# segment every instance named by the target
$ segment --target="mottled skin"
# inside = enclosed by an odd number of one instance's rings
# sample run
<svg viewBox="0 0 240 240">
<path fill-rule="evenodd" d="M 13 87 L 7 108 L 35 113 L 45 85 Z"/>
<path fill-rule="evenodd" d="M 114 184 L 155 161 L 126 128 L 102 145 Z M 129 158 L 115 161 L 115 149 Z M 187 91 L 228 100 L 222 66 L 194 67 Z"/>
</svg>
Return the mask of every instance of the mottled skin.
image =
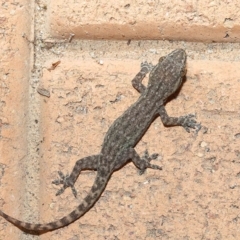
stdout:
<svg viewBox="0 0 240 240">
<path fill-rule="evenodd" d="M 177 49 L 165 57 L 161 57 L 158 64 L 154 67 L 151 64 L 143 63 L 140 71 L 132 81 L 133 85 L 141 94 L 138 100 L 132 105 L 118 118 L 112 124 L 105 136 L 100 155 L 86 157 L 77 161 L 70 176 L 65 176 L 59 171 L 60 179 L 53 182 L 55 185 L 63 184 L 63 186 L 57 193 L 57 195 L 61 194 L 67 187 L 71 187 L 75 196 L 76 192 L 74 185 L 81 171 L 86 169 L 97 170 L 97 175 L 95 181 L 90 191 L 81 204 L 73 211 L 68 215 L 59 220 L 44 224 L 35 224 L 23 222 L 11 217 L 0 211 L 0 215 L 24 231 L 39 234 L 52 230 L 63 227 L 71 223 L 86 213 L 94 204 L 98 199 L 105 188 L 110 177 L 114 171 L 122 167 L 126 162 L 131 160 L 142 173 L 147 168 L 162 170 L 162 168 L 156 165 L 150 163 L 151 159 L 155 159 L 157 154 L 149 156 L 147 151 L 142 159 L 134 149 L 135 146 L 142 137 L 154 119 L 159 115 L 164 125 L 183 126 L 188 132 L 191 127 L 198 131 L 201 127 L 194 119 L 194 115 L 188 115 L 180 117 L 169 117 L 166 112 L 164 105 L 168 97 L 178 90 L 182 83 L 182 79 L 185 73 L 186 59 L 186 55 L 185 51 L 181 49 Z M 142 84 L 142 80 L 151 69 L 147 88 Z"/>
</svg>

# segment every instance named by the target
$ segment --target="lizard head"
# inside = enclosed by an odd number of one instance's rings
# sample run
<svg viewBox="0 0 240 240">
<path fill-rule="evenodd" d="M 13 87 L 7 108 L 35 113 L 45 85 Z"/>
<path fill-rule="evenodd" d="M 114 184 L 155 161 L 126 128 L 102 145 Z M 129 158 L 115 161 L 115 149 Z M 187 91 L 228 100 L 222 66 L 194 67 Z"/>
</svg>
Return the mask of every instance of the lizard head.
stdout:
<svg viewBox="0 0 240 240">
<path fill-rule="evenodd" d="M 161 64 L 161 68 L 164 73 L 163 83 L 165 87 L 164 99 L 166 99 L 167 98 L 177 90 L 178 90 L 182 83 L 183 76 L 186 74 L 186 52 L 182 49 L 176 49 L 168 55 L 164 59 Z"/>
<path fill-rule="evenodd" d="M 186 71 L 186 52 L 182 49 L 176 49 L 165 57 L 161 57 L 156 67 L 151 72 L 149 77 L 149 81 L 148 85 L 150 89 L 154 88 L 156 93 L 157 91 L 160 98 L 161 96 L 161 100 L 165 100 L 171 95 L 181 86 L 183 77 L 185 75 Z"/>
</svg>

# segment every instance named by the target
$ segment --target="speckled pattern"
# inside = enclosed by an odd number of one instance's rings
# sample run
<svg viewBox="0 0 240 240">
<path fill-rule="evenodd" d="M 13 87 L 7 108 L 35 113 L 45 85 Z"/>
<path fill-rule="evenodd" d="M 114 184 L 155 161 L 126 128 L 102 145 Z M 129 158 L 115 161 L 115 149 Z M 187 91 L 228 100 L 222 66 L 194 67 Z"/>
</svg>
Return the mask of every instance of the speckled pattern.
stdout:
<svg viewBox="0 0 240 240">
<path fill-rule="evenodd" d="M 94 183 L 89 193 L 78 207 L 68 215 L 59 220 L 45 224 L 35 224 L 23 222 L 11 217 L 0 211 L 0 215 L 24 231 L 30 233 L 40 234 L 52 230 L 63 227 L 75 221 L 89 210 L 94 204 L 104 190 L 112 173 L 124 165 L 130 160 L 143 172 L 147 168 L 162 170 L 162 168 L 156 165 L 151 164 L 150 161 L 156 158 L 157 154 L 149 156 L 147 151 L 144 157 L 140 157 L 134 148 L 157 115 L 159 114 L 164 125 L 178 126 L 182 126 L 189 132 L 191 127 L 198 132 L 202 126 L 194 120 L 194 115 L 190 114 L 185 116 L 177 117 L 169 117 L 166 112 L 164 105 L 167 98 L 175 92 L 181 86 L 183 77 L 185 73 L 186 59 L 186 55 L 185 51 L 181 49 L 177 49 L 165 57 L 161 57 L 158 64 L 154 67 L 150 64 L 144 62 L 141 66 L 141 70 L 132 81 L 133 85 L 141 94 L 138 100 L 123 113 L 120 117 L 116 119 L 107 132 L 104 140 L 102 149 L 100 154 L 86 157 L 77 161 L 69 177 L 59 171 L 60 179 L 53 181 L 55 185 L 63 184 L 63 186 L 57 193 L 57 195 L 62 194 L 67 187 L 71 187 L 75 196 L 76 192 L 74 185 L 81 171 L 86 169 L 93 170 L 97 170 L 97 175 Z M 141 82 L 150 70 L 148 86 L 146 88 Z"/>
</svg>

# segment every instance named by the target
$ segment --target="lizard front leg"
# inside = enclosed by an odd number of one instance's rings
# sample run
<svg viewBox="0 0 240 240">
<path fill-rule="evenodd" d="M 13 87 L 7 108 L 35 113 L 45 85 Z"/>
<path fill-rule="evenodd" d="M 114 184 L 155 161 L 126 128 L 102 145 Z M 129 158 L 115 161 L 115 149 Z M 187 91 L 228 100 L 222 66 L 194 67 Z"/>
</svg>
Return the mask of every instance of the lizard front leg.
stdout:
<svg viewBox="0 0 240 240">
<path fill-rule="evenodd" d="M 145 61 L 146 62 L 141 63 L 141 68 L 140 72 L 136 75 L 132 81 L 132 85 L 138 92 L 142 93 L 146 88 L 142 83 L 142 81 L 145 77 L 148 72 L 150 72 L 149 78 L 151 78 L 151 75 L 154 70 L 153 69 L 157 66 L 155 66 L 152 64 Z M 163 56 L 159 58 L 159 60 L 158 64 L 160 64 L 165 58 L 165 56 Z"/>
<path fill-rule="evenodd" d="M 158 111 L 159 114 L 164 125 L 167 126 L 181 126 L 188 132 L 190 132 L 190 128 L 196 129 L 196 133 L 197 132 L 201 129 L 201 124 L 196 122 L 195 118 L 194 120 L 195 116 L 194 114 L 189 114 L 184 116 L 176 117 L 169 117 L 163 104 Z"/>
<path fill-rule="evenodd" d="M 132 81 L 132 85 L 138 92 L 142 93 L 146 88 L 142 83 L 142 81 L 145 77 L 147 73 L 151 71 L 154 67 L 151 63 L 144 62 L 142 63 L 141 64 L 141 69 L 139 73 L 134 77 Z"/>
<path fill-rule="evenodd" d="M 62 194 L 65 190 L 66 188 L 71 187 L 72 191 L 74 196 L 77 197 L 77 192 L 74 186 L 75 183 L 79 175 L 82 170 L 97 170 L 98 166 L 99 159 L 101 158 L 101 155 L 92 155 L 94 156 L 89 156 L 81 159 L 76 162 L 74 167 L 70 175 L 65 175 L 60 171 L 58 172 L 60 179 L 54 180 L 52 183 L 56 185 L 58 185 L 63 184 L 62 188 L 55 194 L 58 195 Z"/>
</svg>

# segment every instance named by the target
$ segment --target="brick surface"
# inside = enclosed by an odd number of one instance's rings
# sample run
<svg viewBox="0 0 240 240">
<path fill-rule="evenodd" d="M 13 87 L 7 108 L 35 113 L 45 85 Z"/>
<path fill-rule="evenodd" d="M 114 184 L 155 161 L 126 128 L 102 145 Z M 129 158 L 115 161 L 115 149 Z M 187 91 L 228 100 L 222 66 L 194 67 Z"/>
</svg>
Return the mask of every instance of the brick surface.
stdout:
<svg viewBox="0 0 240 240">
<path fill-rule="evenodd" d="M 220 234 L 224 239 L 229 236 L 236 237 L 239 233 L 238 227 L 234 220 L 237 216 L 235 209 L 238 204 L 239 193 L 236 186 L 239 172 L 238 161 L 239 130 L 235 128 L 239 122 L 239 106 L 233 103 L 240 101 L 238 93 L 240 89 L 238 63 L 228 63 L 219 61 L 193 60 L 188 61 L 188 70 L 187 79 L 177 99 L 170 102 L 167 106 L 170 115 L 179 115 L 191 112 L 196 112 L 204 127 L 208 129 L 206 133 L 200 132 L 198 138 L 193 134 L 187 134 L 182 128 L 163 128 L 159 118 L 154 122 L 136 149 L 142 153 L 146 147 L 152 152 L 160 152 L 163 160 L 157 164 L 163 165 L 164 170 L 160 172 L 149 170 L 144 176 L 138 176 L 133 165 L 128 166 L 114 174 L 105 191 L 97 204 L 81 220 L 60 231 L 70 236 L 70 231 L 75 231 L 78 237 L 97 239 L 112 238 L 116 235 L 121 239 L 154 239 L 162 237 L 168 239 L 184 239 L 187 235 L 191 240 L 203 236 L 209 239 L 216 239 Z M 99 152 L 104 135 L 113 120 L 117 118 L 131 102 L 135 101 L 138 94 L 132 89 L 130 80 L 138 69 L 139 61 L 118 61 L 106 60 L 103 65 L 96 64 L 92 59 L 68 63 L 68 59 L 62 59 L 61 65 L 51 73 L 46 70 L 43 75 L 42 84 L 51 92 L 51 97 L 43 102 L 43 113 L 42 125 L 45 137 L 43 160 L 43 166 L 56 176 L 56 170 L 60 167 L 69 171 L 78 158 Z M 72 210 L 78 203 L 71 195 L 69 190 L 67 195 L 61 201 L 61 205 L 65 208 L 58 209 L 58 204 L 54 203 L 53 214 L 48 206 L 44 219 L 48 219 L 52 216 L 61 217 Z M 88 192 L 94 178 L 93 174 L 84 172 L 77 184 L 79 190 L 80 200 Z M 53 240 L 59 236 L 57 231 L 49 234 Z M 51 174 L 47 182 L 52 180 Z M 45 66 L 51 66 L 52 61 Z M 73 205 L 66 205 L 71 201 Z M 223 227 L 228 224 L 228 228 Z"/>
<path fill-rule="evenodd" d="M 239 168 L 240 74 L 239 66 L 240 47 L 238 43 L 206 44 L 199 42 L 210 40 L 232 42 L 237 31 L 238 1 L 215 2 L 192 4 L 187 1 L 178 2 L 151 1 L 134 3 L 121 1 L 101 3 L 69 1 L 67 6 L 64 1 L 53 2 L 38 1 L 35 5 L 35 18 L 30 20 L 31 7 L 23 0 L 21 4 L 5 3 L 5 12 L 1 13 L 2 31 L 1 40 L 3 44 L 0 77 L 1 84 L 0 115 L 0 183 L 1 190 L 0 207 L 10 215 L 26 221 L 43 223 L 59 219 L 72 211 L 87 194 L 95 178 L 95 172 L 83 171 L 76 184 L 79 199 L 75 199 L 69 189 L 56 198 L 57 187 L 50 183 L 57 178 L 57 171 L 70 172 L 76 160 L 86 156 L 99 153 L 104 136 L 112 122 L 138 98 L 139 94 L 131 87 L 131 80 L 139 70 L 140 63 L 145 60 L 156 63 L 160 57 L 179 47 L 186 49 L 188 57 L 187 74 L 186 81 L 178 95 L 167 104 L 167 111 L 172 117 L 194 112 L 204 128 L 197 135 L 189 134 L 180 127 L 164 128 L 158 117 L 135 148 L 142 155 L 146 148 L 151 153 L 160 153 L 156 163 L 163 166 L 163 171 L 148 170 L 144 175 L 139 176 L 133 163 L 114 173 L 104 193 L 92 209 L 81 218 L 67 227 L 45 234 L 39 237 L 22 234 L 20 230 L 8 223 L 4 219 L 0 219 L 0 239 L 182 239 L 239 239 Z M 188 39 L 198 43 L 157 41 L 112 41 L 116 38 L 159 39 L 168 38 L 172 40 Z M 21 35 L 25 33 L 31 40 L 31 24 L 35 24 L 35 40 L 32 45 Z M 76 34 L 71 42 L 59 40 L 61 38 L 68 39 L 71 33 Z M 227 29 L 231 31 L 230 37 L 224 38 Z M 110 41 L 97 41 L 98 38 L 112 39 Z M 92 38 L 96 40 L 88 41 L 81 38 Z M 52 67 L 58 62 L 56 68 Z"/>
<path fill-rule="evenodd" d="M 11 2 L 2 2 L 1 6 L 0 21 L 0 40 L 1 44 L 0 53 L 1 57 L 0 76 L 0 182 L 1 186 L 0 207 L 6 211 L 18 217 L 22 216 L 26 216 L 23 212 L 25 211 L 23 205 L 28 203 L 26 194 L 24 194 L 26 187 L 24 178 L 27 176 L 26 160 L 28 159 L 28 114 L 29 92 L 29 80 L 32 58 L 30 54 L 31 45 L 21 35 L 30 36 L 31 22 L 29 14 L 30 8 L 27 1 L 22 1 L 15 4 Z M 7 224 L 0 219 L 0 239 L 20 239 L 21 231 L 16 231 L 15 227 Z"/>
<path fill-rule="evenodd" d="M 58 38 L 67 37 L 71 34 L 75 34 L 77 37 L 91 39 L 150 39 L 179 40 L 211 42 L 239 42 L 240 36 L 239 30 L 240 20 L 240 3 L 238 0 L 228 1 L 214 1 L 210 0 L 200 1 L 180 1 L 176 0 L 166 1 L 124 1 L 104 0 L 96 2 L 94 1 L 79 1 L 71 0 L 69 1 L 59 0 L 57 5 L 55 1 L 51 1 L 49 8 L 49 27 L 50 34 Z"/>
</svg>

